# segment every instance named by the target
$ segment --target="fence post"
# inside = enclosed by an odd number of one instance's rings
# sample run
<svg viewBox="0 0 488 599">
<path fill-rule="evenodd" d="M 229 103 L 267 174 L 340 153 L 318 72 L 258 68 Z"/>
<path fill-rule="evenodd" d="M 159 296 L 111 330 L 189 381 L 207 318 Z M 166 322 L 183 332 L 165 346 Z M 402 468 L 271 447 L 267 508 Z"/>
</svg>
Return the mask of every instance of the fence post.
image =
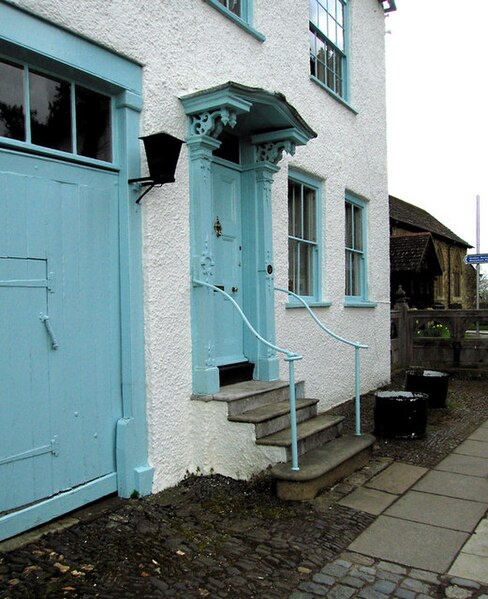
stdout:
<svg viewBox="0 0 488 599">
<path fill-rule="evenodd" d="M 399 361 L 398 366 L 402 367 L 406 367 L 409 365 L 411 356 L 411 347 L 412 341 L 410 333 L 410 329 L 408 319 L 408 306 L 406 294 L 401 285 L 399 285 L 396 295 L 396 302 L 394 307 L 399 313 L 397 336 L 398 338 L 398 351 Z"/>
</svg>

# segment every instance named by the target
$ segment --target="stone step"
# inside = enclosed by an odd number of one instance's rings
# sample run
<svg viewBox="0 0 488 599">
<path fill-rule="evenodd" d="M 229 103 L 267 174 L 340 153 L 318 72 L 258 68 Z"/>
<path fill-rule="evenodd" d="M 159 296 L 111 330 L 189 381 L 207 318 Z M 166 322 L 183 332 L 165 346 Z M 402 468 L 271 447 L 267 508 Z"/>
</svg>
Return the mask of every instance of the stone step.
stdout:
<svg viewBox="0 0 488 599">
<path fill-rule="evenodd" d="M 299 460 L 299 471 L 292 471 L 290 462 L 277 464 L 271 468 L 271 474 L 277 481 L 277 494 L 279 498 L 286 500 L 306 500 L 313 499 L 320 490 L 331 487 L 339 480 L 347 476 L 354 471 L 362 467 L 369 461 L 372 451 L 372 446 L 376 438 L 370 434 L 364 434 L 360 436 L 346 435 L 332 440 L 322 446 L 310 451 Z"/>
<path fill-rule="evenodd" d="M 290 426 L 290 407 L 288 399 L 279 402 L 263 405 L 234 416 L 229 416 L 228 419 L 234 422 L 244 422 L 254 424 L 256 440 L 287 428 Z M 298 399 L 296 402 L 296 412 L 297 422 L 302 422 L 310 419 L 316 416 L 317 410 L 318 399 Z"/>
<path fill-rule="evenodd" d="M 216 401 L 227 402 L 228 406 L 228 416 L 235 416 L 247 411 L 252 410 L 266 404 L 281 402 L 289 399 L 289 384 L 285 381 L 275 381 L 271 382 L 257 381 L 247 381 L 225 386 L 217 394 L 206 396 L 193 396 L 193 399 L 205 401 Z M 295 386 L 297 399 L 304 397 L 304 381 L 297 381 Z"/>
<path fill-rule="evenodd" d="M 342 424 L 345 418 L 340 416 L 332 416 L 326 413 L 322 413 L 311 419 L 297 425 L 297 443 L 298 455 L 302 455 L 315 448 L 340 435 L 342 430 Z M 282 447 L 286 448 L 287 460 L 291 459 L 291 429 L 288 428 L 256 440 L 257 445 L 266 445 Z"/>
</svg>

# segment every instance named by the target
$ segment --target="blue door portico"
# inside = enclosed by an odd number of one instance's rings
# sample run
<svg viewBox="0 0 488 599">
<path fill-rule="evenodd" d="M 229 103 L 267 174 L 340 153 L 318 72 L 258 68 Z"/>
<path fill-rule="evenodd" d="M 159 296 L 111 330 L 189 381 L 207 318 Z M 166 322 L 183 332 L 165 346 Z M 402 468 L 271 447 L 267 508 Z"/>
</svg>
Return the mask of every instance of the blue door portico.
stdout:
<svg viewBox="0 0 488 599">
<path fill-rule="evenodd" d="M 221 288 L 220 273 L 231 266 L 237 269 L 240 284 L 231 284 L 227 292 L 235 299 L 253 326 L 266 339 L 274 343 L 274 274 L 272 238 L 272 192 L 273 176 L 279 169 L 278 164 L 284 151 L 293 154 L 297 145 L 303 145 L 316 135 L 282 95 L 230 82 L 221 86 L 182 97 L 183 106 L 190 119 L 190 132 L 187 141 L 190 159 L 190 197 L 191 277 Z M 216 297 L 219 293 L 207 287 L 192 285 L 192 328 L 193 390 L 195 394 L 212 394 L 220 390 L 219 365 L 243 358 L 254 365 L 253 379 L 269 381 L 279 379 L 278 357 L 246 330 L 230 305 L 224 313 L 221 308 L 224 300 Z M 238 210 L 233 222 L 240 222 L 238 253 L 223 254 L 220 249 L 229 219 L 221 220 L 221 215 L 216 213 L 216 206 L 230 214 Z M 223 183 L 215 178 L 218 164 L 234 172 L 233 190 L 240 188 L 240 208 L 233 199 L 233 192 L 225 191 Z M 229 132 L 234 139 L 232 150 L 225 151 Z M 232 350 L 223 349 L 223 343 L 232 345 Z M 221 334 L 222 326 L 226 331 L 226 335 Z M 223 338 L 232 336 L 232 341 Z"/>
<path fill-rule="evenodd" d="M 0 313 L 2 321 L 0 371 L 0 541 L 113 492 L 128 498 L 132 493 L 149 494 L 152 486 L 152 469 L 147 462 L 143 348 L 140 213 L 126 180 L 139 174 L 139 114 L 142 107 L 140 66 L 10 5 L 0 3 L 0 66 L 11 80 L 2 100 L 11 102 L 0 123 Z M 99 102 L 96 120 L 84 107 Z M 7 116 L 14 113 L 24 119 L 21 126 L 15 121 Z M 103 130 L 101 120 L 104 113 L 108 124 Z"/>
</svg>

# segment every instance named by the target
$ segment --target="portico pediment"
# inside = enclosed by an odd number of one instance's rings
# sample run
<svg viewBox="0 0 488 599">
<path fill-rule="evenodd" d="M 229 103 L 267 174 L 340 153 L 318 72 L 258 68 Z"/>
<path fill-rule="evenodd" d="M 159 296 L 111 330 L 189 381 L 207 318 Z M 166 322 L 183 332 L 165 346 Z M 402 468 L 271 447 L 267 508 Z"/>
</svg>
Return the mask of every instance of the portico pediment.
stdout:
<svg viewBox="0 0 488 599">
<path fill-rule="evenodd" d="M 252 142 L 257 144 L 286 142 L 284 149 L 288 150 L 297 145 L 303 145 L 317 135 L 282 94 L 270 92 L 260 88 L 255 88 L 232 82 L 185 96 L 181 98 L 186 114 L 191 118 L 190 135 L 207 135 L 217 138 L 224 126 L 230 126 L 236 134 L 252 138 Z"/>
</svg>

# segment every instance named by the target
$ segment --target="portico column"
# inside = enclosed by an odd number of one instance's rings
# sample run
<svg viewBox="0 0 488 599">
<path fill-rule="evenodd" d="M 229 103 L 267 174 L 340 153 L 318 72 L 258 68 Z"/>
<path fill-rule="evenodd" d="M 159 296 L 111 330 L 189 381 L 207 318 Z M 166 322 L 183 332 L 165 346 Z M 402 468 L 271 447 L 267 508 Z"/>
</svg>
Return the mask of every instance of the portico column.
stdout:
<svg viewBox="0 0 488 599">
<path fill-rule="evenodd" d="M 254 262 L 253 269 L 255 273 L 255 293 L 253 299 L 256 303 L 251 313 L 256 314 L 256 328 L 264 338 L 275 344 L 275 303 L 274 278 L 272 204 L 272 187 L 274 174 L 279 171 L 278 163 L 281 159 L 284 151 L 294 154 L 295 146 L 291 141 L 280 139 L 265 142 L 265 135 L 258 135 L 251 139 L 255 144 L 255 162 L 253 167 L 255 192 L 254 196 L 253 211 L 248 222 L 253 222 L 253 234 L 256 239 L 250 241 L 254 249 L 252 258 Z M 258 343 L 255 347 L 255 365 L 254 379 L 270 381 L 279 379 L 279 362 L 280 358 L 275 351 L 262 343 Z"/>
<path fill-rule="evenodd" d="M 221 143 L 208 135 L 190 136 L 187 141 L 190 157 L 190 228 L 192 271 L 192 280 L 197 278 L 213 285 L 214 265 L 214 256 L 212 232 L 211 195 L 211 165 L 212 153 Z M 213 290 L 200 286 L 193 286 L 191 304 L 193 379 L 193 391 L 197 394 L 213 394 L 219 390 L 219 370 L 215 364 Z"/>
<path fill-rule="evenodd" d="M 255 250 L 256 276 L 255 281 L 256 289 L 255 294 L 257 305 L 257 329 L 264 338 L 275 344 L 274 275 L 274 266 L 272 237 L 273 233 L 272 224 L 272 193 L 273 175 L 280 169 L 270 162 L 260 161 L 254 166 L 255 178 L 255 227 L 256 239 Z M 255 371 L 255 379 L 270 381 L 279 379 L 279 358 L 275 351 L 260 342 L 257 347 L 257 355 Z"/>
</svg>

